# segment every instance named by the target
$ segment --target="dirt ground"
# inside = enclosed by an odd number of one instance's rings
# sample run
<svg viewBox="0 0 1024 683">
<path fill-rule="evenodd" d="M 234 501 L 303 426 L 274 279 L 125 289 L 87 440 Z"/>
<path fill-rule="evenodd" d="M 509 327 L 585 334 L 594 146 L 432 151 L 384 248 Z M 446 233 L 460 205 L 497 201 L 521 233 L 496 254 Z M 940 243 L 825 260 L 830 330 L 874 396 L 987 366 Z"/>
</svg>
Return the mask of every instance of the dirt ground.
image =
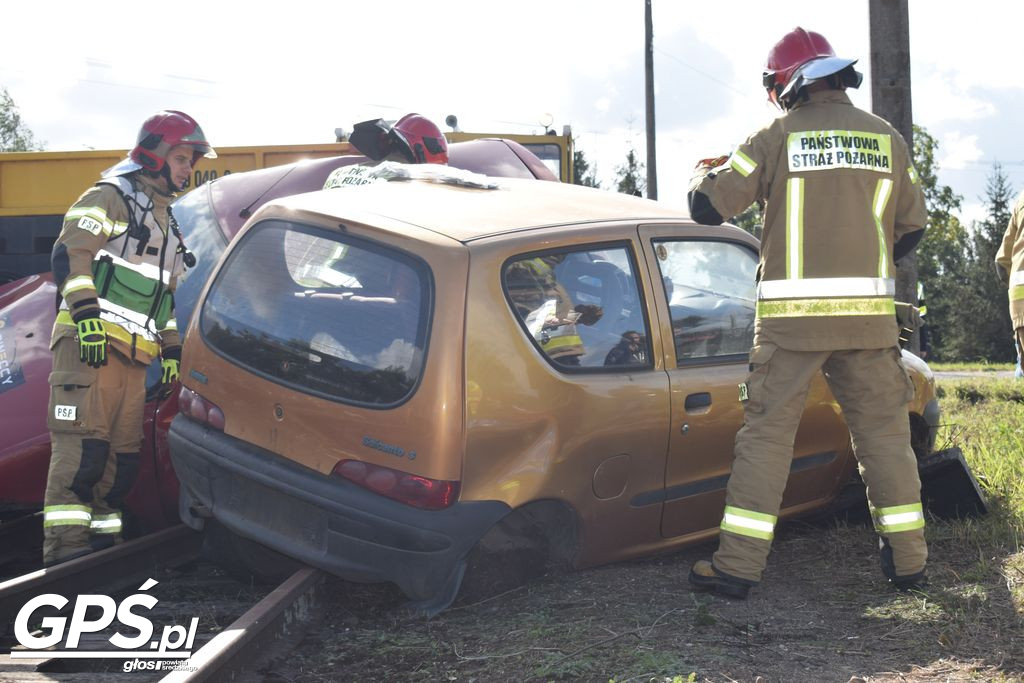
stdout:
<svg viewBox="0 0 1024 683">
<path fill-rule="evenodd" d="M 834 523 L 827 525 L 786 524 L 780 529 L 763 583 L 743 602 L 691 591 L 685 577 L 692 561 L 709 555 L 714 546 L 704 546 L 661 557 L 564 574 L 550 574 L 487 599 L 458 603 L 430 620 L 403 610 L 401 595 L 392 587 L 335 583 L 328 586 L 330 606 L 324 623 L 292 652 L 261 672 L 262 681 L 648 681 L 842 681 L 1024 681 L 1024 633 L 1021 628 L 1024 557 L 972 533 L 970 524 L 929 526 L 930 584 L 922 593 L 898 594 L 883 582 L 878 564 L 876 535 L 867 525 Z"/>
</svg>

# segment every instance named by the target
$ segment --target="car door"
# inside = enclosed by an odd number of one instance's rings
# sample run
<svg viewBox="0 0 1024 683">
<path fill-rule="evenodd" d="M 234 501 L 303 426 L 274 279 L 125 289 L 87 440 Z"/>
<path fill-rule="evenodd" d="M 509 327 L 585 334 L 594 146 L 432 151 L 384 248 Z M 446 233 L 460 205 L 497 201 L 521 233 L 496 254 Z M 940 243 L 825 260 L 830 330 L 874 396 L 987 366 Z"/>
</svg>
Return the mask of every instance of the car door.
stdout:
<svg viewBox="0 0 1024 683">
<path fill-rule="evenodd" d="M 664 537 L 714 534 L 724 510 L 725 488 L 730 470 L 735 436 L 744 419 L 739 385 L 747 379 L 749 350 L 753 340 L 755 309 L 755 276 L 758 260 L 756 241 L 734 230 L 676 226 L 643 226 L 640 230 L 651 281 L 662 285 L 654 289 L 671 395 L 671 418 L 661 531 Z M 796 511 L 823 503 L 835 493 L 847 466 L 849 434 L 820 374 L 814 381 L 796 439 L 791 477 L 782 506 Z"/>
</svg>

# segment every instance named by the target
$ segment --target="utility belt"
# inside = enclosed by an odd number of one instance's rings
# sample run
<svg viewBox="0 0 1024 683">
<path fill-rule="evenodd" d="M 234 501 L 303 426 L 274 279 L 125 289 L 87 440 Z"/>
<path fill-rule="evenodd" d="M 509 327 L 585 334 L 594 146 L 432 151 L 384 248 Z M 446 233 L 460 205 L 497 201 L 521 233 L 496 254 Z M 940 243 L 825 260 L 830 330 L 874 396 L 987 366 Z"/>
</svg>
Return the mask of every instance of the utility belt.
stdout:
<svg viewBox="0 0 1024 683">
<path fill-rule="evenodd" d="M 101 313 L 101 319 L 109 323 L 104 326 L 107 337 L 121 342 L 128 350 L 125 354 L 130 358 L 135 359 L 135 349 L 153 358 L 160 356 L 160 347 L 158 343 L 150 340 L 138 334 L 134 334 L 126 330 L 116 321 L 111 321 Z M 62 308 L 57 314 L 56 323 L 75 329 L 76 325 L 69 311 Z"/>
<path fill-rule="evenodd" d="M 109 257 L 101 256 L 92 263 L 93 277 L 98 297 L 145 316 L 153 321 L 157 331 L 165 329 L 173 313 L 173 293 L 159 281 L 137 272 L 126 266 L 115 264 Z"/>
</svg>

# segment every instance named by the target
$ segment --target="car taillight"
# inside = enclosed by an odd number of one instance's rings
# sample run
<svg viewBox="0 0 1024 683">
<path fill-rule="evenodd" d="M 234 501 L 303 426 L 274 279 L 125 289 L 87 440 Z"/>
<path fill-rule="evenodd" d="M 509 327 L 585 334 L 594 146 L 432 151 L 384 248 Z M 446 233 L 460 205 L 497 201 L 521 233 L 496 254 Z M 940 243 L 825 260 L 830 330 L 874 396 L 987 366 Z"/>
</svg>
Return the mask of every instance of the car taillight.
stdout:
<svg viewBox="0 0 1024 683">
<path fill-rule="evenodd" d="M 185 386 L 181 386 L 178 396 L 178 407 L 180 413 L 192 419 L 218 430 L 223 431 L 225 424 L 225 417 L 220 408 Z"/>
<path fill-rule="evenodd" d="M 374 492 L 415 507 L 430 510 L 438 510 L 448 507 L 454 503 L 458 495 L 459 489 L 459 481 L 435 480 L 381 466 L 354 460 L 342 460 L 332 470 L 333 475 L 340 476 Z"/>
</svg>

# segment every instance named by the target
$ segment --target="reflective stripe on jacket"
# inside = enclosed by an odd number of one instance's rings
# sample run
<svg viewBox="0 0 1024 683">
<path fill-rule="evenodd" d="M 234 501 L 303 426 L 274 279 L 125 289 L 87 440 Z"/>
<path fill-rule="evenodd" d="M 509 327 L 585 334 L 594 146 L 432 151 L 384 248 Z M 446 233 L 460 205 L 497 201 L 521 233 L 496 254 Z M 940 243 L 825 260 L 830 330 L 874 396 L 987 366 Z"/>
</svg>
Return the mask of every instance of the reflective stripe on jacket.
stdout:
<svg viewBox="0 0 1024 683">
<path fill-rule="evenodd" d="M 181 345 L 173 312 L 173 291 L 184 267 L 178 239 L 168 231 L 168 210 L 172 197 L 157 191 L 154 179 L 121 176 L 102 180 L 83 194 L 67 213 L 61 233 L 54 245 L 52 260 L 54 279 L 61 296 L 53 340 L 76 333 L 74 315 L 95 311 L 104 322 L 111 345 L 125 356 L 147 364 L 164 348 Z"/>
<path fill-rule="evenodd" d="M 925 228 L 926 215 L 923 194 L 902 136 L 884 120 L 854 107 L 844 91 L 830 90 L 813 93 L 787 113 L 751 136 L 732 154 L 728 165 L 695 181 L 691 189 L 704 193 L 720 216 L 735 216 L 760 199 L 765 205 L 757 309 L 758 342 L 769 341 L 792 350 L 825 350 L 895 346 L 897 339 L 894 300 L 893 244 L 901 235 Z"/>
</svg>

